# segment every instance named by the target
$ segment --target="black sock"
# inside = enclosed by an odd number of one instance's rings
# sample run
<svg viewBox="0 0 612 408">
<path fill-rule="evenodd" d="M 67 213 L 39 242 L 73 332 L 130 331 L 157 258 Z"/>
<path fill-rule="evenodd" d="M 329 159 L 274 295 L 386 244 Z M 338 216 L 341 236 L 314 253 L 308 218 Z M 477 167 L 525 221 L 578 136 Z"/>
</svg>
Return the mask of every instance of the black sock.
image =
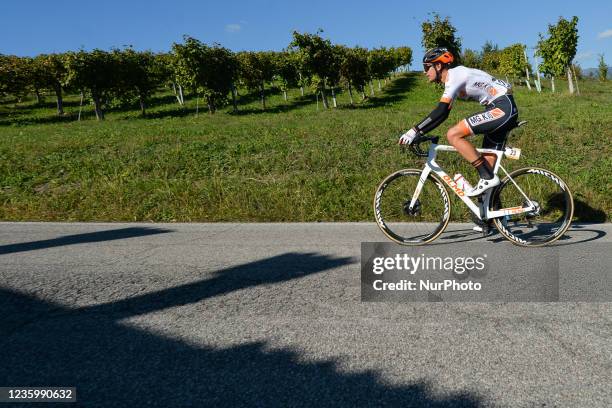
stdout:
<svg viewBox="0 0 612 408">
<path fill-rule="evenodd" d="M 494 176 L 493 172 L 487 161 L 481 156 L 480 157 L 471 163 L 478 171 L 481 179 L 489 180 L 493 178 Z"/>
</svg>

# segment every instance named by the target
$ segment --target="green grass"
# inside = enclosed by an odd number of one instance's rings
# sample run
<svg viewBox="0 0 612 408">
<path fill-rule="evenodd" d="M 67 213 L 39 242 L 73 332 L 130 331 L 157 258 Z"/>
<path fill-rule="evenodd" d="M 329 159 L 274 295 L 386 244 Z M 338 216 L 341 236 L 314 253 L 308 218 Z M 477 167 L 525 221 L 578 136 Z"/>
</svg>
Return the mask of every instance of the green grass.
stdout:
<svg viewBox="0 0 612 408">
<path fill-rule="evenodd" d="M 67 97 L 67 119 L 55 118 L 53 97 L 40 107 L 31 101 L 17 104 L 11 100 L 0 104 L 0 220 L 167 221 L 373 221 L 372 198 L 378 183 L 389 173 L 401 168 L 422 168 L 422 162 L 411 156 L 402 155 L 396 145 L 399 134 L 426 115 L 436 104 L 441 91 L 413 74 L 397 77 L 365 102 L 355 94 L 356 108 L 348 108 L 348 93 L 338 95 L 339 109 L 317 110 L 312 94 L 302 98 L 297 90 L 291 90 L 288 103 L 277 90 L 268 99 L 268 111 L 262 113 L 257 96 L 242 91 L 240 114 L 229 114 L 229 107 L 211 116 L 202 109 L 195 117 L 195 100 L 189 99 L 186 108 L 179 108 L 169 91 L 156 95 L 147 119 L 140 118 L 137 107 L 108 111 L 106 121 L 96 122 L 90 105 L 84 107 L 84 121 L 74 121 L 78 108 L 78 96 Z M 547 168 L 564 178 L 574 193 L 579 221 L 611 221 L 610 195 L 612 162 L 610 157 L 612 84 L 581 81 L 581 97 L 568 96 L 564 82 L 558 81 L 556 95 L 547 90 L 541 95 L 519 87 L 514 91 L 521 119 L 530 121 L 526 127 L 516 130 L 509 144 L 522 148 L 523 156 L 518 162 L 504 161 L 510 169 L 533 165 Z M 435 133 L 442 134 L 463 117 L 482 109 L 477 103 L 456 102 L 448 120 Z M 475 171 L 458 156 L 447 154 L 439 161 L 450 172 L 459 171 L 475 182 Z M 464 204 L 453 198 L 453 219 L 467 220 Z"/>
</svg>

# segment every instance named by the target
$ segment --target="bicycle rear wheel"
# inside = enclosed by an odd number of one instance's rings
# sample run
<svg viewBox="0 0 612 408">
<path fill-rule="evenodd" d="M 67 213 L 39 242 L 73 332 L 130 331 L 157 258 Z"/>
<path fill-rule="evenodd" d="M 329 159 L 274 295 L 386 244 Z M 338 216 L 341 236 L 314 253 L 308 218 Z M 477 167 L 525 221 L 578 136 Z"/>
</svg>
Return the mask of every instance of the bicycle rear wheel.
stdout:
<svg viewBox="0 0 612 408">
<path fill-rule="evenodd" d="M 559 177 L 550 171 L 538 168 L 524 168 L 515 171 L 505 178 L 493 193 L 491 201 L 491 210 L 515 207 L 527 207 L 530 200 L 537 207 L 534 211 L 500 217 L 493 220 L 497 228 L 501 234 L 515 244 L 523 246 L 540 246 L 552 243 L 561 237 L 569 227 L 573 218 L 574 205 L 572 195 L 565 182 Z"/>
<path fill-rule="evenodd" d="M 434 240 L 445 230 L 450 218 L 450 202 L 448 194 L 442 182 L 431 173 L 424 182 L 422 189 L 414 206 L 410 209 L 410 203 L 418 184 L 422 171 L 414 169 L 404 169 L 391 174 L 381 182 L 375 194 L 374 201 L 374 211 L 377 224 L 384 234 L 390 239 L 402 245 L 420 245 Z"/>
</svg>

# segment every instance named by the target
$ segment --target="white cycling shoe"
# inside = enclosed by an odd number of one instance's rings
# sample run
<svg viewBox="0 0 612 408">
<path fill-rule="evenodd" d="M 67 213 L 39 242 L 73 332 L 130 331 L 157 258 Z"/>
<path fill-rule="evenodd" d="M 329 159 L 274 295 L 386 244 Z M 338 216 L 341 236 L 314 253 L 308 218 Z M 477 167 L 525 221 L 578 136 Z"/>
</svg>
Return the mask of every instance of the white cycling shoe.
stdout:
<svg viewBox="0 0 612 408">
<path fill-rule="evenodd" d="M 465 195 L 469 197 L 477 196 L 483 193 L 483 192 L 500 184 L 500 178 L 496 175 L 491 179 L 487 180 L 481 178 L 478 182 L 476 186 L 471 189 L 465 190 Z"/>
</svg>

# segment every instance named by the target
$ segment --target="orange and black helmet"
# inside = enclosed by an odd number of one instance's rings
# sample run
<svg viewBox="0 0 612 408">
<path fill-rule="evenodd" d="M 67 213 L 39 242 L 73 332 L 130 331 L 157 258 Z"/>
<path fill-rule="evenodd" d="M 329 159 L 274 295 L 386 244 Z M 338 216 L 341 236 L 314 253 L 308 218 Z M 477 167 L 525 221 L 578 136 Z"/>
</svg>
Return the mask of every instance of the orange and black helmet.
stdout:
<svg viewBox="0 0 612 408">
<path fill-rule="evenodd" d="M 454 56 L 447 48 L 439 47 L 440 48 L 435 48 L 428 50 L 425 54 L 423 58 L 423 62 L 424 66 L 428 66 L 432 64 L 437 62 L 441 63 L 445 65 L 450 64 L 454 61 Z"/>
</svg>

